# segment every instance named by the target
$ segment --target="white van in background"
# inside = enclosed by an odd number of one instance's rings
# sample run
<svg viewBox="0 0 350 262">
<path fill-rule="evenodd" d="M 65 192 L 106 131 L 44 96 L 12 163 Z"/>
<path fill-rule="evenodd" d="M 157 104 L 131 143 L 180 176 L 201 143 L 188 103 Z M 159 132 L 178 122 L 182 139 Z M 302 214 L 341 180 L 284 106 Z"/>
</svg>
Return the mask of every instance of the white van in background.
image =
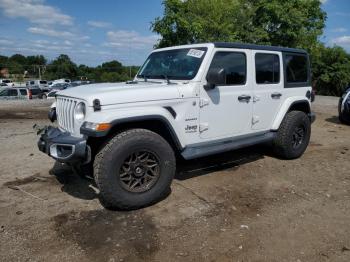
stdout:
<svg viewBox="0 0 350 262">
<path fill-rule="evenodd" d="M 26 87 L 29 88 L 39 88 L 44 91 L 49 89 L 49 86 L 47 81 L 45 80 L 31 80 L 26 82 Z"/>
</svg>

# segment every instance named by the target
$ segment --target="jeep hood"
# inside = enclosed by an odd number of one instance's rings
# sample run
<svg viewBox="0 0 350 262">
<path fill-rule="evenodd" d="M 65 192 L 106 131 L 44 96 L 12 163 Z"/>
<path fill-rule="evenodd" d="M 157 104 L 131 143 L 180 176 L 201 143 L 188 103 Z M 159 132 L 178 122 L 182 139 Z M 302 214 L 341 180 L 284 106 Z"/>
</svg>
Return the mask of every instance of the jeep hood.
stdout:
<svg viewBox="0 0 350 262">
<path fill-rule="evenodd" d="M 58 92 L 57 95 L 60 96 L 60 95 L 85 100 L 88 104 L 88 106 L 92 106 L 95 99 L 99 99 L 102 106 L 105 105 L 110 105 L 124 103 L 141 102 L 155 100 L 175 99 L 180 98 L 180 95 L 176 84 L 141 82 L 133 84 L 128 84 L 124 83 L 106 83 L 85 85 L 74 87 Z"/>
</svg>

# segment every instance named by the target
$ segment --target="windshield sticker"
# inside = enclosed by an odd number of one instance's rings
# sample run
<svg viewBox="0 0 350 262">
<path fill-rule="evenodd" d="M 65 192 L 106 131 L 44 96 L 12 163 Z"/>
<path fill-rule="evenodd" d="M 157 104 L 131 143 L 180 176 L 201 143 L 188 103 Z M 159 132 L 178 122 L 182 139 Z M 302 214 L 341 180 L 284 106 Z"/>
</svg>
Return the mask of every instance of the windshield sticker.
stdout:
<svg viewBox="0 0 350 262">
<path fill-rule="evenodd" d="M 194 49 L 190 49 L 188 53 L 187 52 L 187 56 L 189 56 L 197 58 L 201 58 L 205 52 L 205 51 Z"/>
</svg>

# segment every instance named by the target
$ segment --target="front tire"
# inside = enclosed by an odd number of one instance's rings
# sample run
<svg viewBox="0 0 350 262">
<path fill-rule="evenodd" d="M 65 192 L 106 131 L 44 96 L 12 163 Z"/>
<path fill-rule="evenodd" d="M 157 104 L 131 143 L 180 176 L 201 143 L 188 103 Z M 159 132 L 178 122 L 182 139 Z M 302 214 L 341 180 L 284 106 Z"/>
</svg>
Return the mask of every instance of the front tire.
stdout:
<svg viewBox="0 0 350 262">
<path fill-rule="evenodd" d="M 159 135 L 151 131 L 144 129 L 131 129 L 118 134 L 106 144 L 102 150 L 95 156 L 94 167 L 95 181 L 100 190 L 100 199 L 103 206 L 110 209 L 129 210 L 136 209 L 153 204 L 164 197 L 169 190 L 173 178 L 175 174 L 176 162 L 173 150 L 166 140 Z"/>
<path fill-rule="evenodd" d="M 295 159 L 300 157 L 305 151 L 309 143 L 310 138 L 311 134 L 311 123 L 309 118 L 304 112 L 298 111 L 289 111 L 286 115 L 277 132 L 277 135 L 273 142 L 273 145 L 275 154 L 282 158 L 287 159 Z"/>
</svg>

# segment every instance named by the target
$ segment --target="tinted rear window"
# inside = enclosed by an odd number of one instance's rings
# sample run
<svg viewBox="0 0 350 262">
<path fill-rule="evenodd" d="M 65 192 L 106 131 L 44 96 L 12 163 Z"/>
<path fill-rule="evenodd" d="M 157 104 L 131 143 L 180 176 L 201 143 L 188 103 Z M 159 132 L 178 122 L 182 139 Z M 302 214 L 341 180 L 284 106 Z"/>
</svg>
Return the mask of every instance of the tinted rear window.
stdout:
<svg viewBox="0 0 350 262">
<path fill-rule="evenodd" d="M 40 84 L 47 84 L 47 81 L 40 81 Z"/>
<path fill-rule="evenodd" d="M 285 57 L 286 77 L 287 84 L 288 83 L 303 83 L 308 82 L 308 61 L 306 56 L 305 55 L 293 54 L 286 54 Z"/>
<path fill-rule="evenodd" d="M 9 89 L 8 92 L 8 96 L 17 96 L 18 95 L 18 91 L 15 89 Z"/>
<path fill-rule="evenodd" d="M 27 95 L 27 90 L 25 89 L 20 89 L 20 94 L 24 96 Z"/>
</svg>

